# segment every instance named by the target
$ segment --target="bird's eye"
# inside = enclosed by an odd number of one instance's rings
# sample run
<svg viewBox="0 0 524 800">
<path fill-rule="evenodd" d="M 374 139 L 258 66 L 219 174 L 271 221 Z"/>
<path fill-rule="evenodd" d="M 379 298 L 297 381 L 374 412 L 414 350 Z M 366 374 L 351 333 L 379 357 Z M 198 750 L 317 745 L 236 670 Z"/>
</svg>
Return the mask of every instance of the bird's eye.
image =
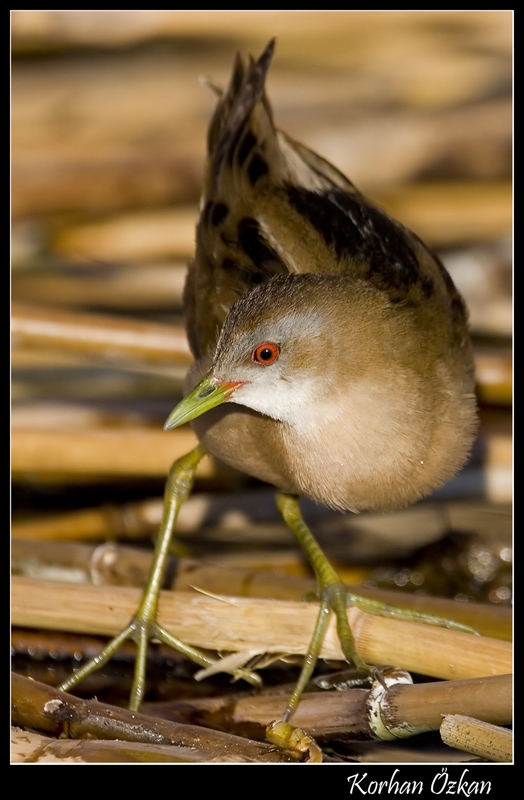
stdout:
<svg viewBox="0 0 524 800">
<path fill-rule="evenodd" d="M 254 362 L 264 365 L 269 365 L 276 361 L 279 355 L 279 349 L 276 344 L 265 342 L 256 347 L 251 356 Z"/>
</svg>

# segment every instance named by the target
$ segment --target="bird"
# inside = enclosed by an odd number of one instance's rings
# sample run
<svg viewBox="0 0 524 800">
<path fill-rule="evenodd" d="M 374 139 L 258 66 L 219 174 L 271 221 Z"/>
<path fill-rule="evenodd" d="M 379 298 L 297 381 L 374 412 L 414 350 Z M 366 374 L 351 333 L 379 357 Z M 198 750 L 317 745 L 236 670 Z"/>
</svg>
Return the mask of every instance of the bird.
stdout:
<svg viewBox="0 0 524 800">
<path fill-rule="evenodd" d="M 360 669 L 370 670 L 356 652 L 347 618 L 347 591 L 299 513 L 300 496 L 342 512 L 389 512 L 412 504 L 454 476 L 467 460 L 477 429 L 474 365 L 466 305 L 444 266 L 417 235 L 370 201 L 333 165 L 276 127 L 265 84 L 276 43 L 272 38 L 257 60 L 237 55 L 227 89 L 208 84 L 218 98 L 207 135 L 207 155 L 193 261 L 189 265 L 184 293 L 186 329 L 193 358 L 185 383 L 186 397 L 173 409 L 164 426 L 166 431 L 190 421 L 199 441 L 198 448 L 174 466 L 166 489 L 164 533 L 156 550 L 166 549 L 178 510 L 190 490 L 197 463 L 206 454 L 275 487 L 278 507 L 311 561 L 319 586 L 320 610 L 308 657 L 283 719 L 290 720 L 312 672 L 330 615 L 334 612 L 343 653 Z M 133 630 L 160 632 L 150 613 L 146 624 L 142 606 Z M 137 708 L 141 689 L 136 687 L 134 703 Z M 164 563 L 158 554 L 156 575 Z"/>
<path fill-rule="evenodd" d="M 275 43 L 272 39 L 258 61 L 246 66 L 238 56 L 228 90 L 221 95 L 209 129 L 206 180 L 197 230 L 196 254 L 188 273 L 184 300 L 188 338 L 195 361 L 185 382 L 191 386 L 206 374 L 203 386 L 189 402 L 199 414 L 224 401 L 228 404 L 192 423 L 204 449 L 234 467 L 290 493 L 301 494 L 334 509 L 354 511 L 390 511 L 412 503 L 452 477 L 467 459 L 476 426 L 473 361 L 465 304 L 444 267 L 417 236 L 364 198 L 342 174 L 321 158 L 275 128 L 264 86 Z M 164 428 L 182 423 L 172 414 Z"/>
</svg>

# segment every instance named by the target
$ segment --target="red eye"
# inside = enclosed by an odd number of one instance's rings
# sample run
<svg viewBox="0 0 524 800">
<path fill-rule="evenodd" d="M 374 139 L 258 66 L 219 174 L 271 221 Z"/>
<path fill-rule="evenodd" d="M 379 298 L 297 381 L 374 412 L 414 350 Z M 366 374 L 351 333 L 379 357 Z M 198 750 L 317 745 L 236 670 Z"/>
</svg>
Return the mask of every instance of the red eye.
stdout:
<svg viewBox="0 0 524 800">
<path fill-rule="evenodd" d="M 256 363 L 267 365 L 271 364 L 276 361 L 279 355 L 279 350 L 278 346 L 272 343 L 265 342 L 259 345 L 252 353 L 252 360 Z"/>
</svg>

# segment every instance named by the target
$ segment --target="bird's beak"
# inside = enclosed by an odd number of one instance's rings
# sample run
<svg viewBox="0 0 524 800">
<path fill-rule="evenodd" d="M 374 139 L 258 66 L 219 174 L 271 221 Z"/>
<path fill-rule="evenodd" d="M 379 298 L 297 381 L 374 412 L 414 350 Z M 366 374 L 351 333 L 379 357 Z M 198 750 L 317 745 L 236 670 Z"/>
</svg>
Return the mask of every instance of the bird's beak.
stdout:
<svg viewBox="0 0 524 800">
<path fill-rule="evenodd" d="M 245 382 L 238 381 L 228 382 L 217 380 L 209 371 L 200 382 L 173 410 L 164 424 L 164 430 L 173 429 L 196 418 L 211 409 L 228 400 L 232 393 Z"/>
</svg>

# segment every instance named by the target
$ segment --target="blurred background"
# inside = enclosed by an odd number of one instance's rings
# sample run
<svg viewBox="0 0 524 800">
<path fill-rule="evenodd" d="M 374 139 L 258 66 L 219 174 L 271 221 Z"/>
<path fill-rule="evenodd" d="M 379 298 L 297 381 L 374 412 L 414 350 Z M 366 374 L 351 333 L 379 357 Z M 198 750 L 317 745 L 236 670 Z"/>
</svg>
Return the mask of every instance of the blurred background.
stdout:
<svg viewBox="0 0 524 800">
<path fill-rule="evenodd" d="M 27 558 L 65 562 L 66 556 L 36 549 L 52 542 L 149 541 L 159 522 L 164 479 L 172 461 L 193 446 L 189 429 L 164 434 L 161 424 L 180 397 L 182 379 L 190 360 L 182 322 L 181 296 L 186 266 L 192 256 L 207 125 L 215 103 L 201 76 L 225 86 L 237 50 L 258 56 L 270 37 L 277 36 L 277 48 L 267 83 L 277 125 L 329 160 L 369 196 L 420 235 L 441 256 L 470 307 L 482 427 L 470 461 L 462 473 L 427 502 L 389 518 L 338 516 L 312 506 L 306 508 L 335 559 L 347 564 L 349 579 L 500 604 L 509 604 L 511 583 L 512 177 L 512 12 L 254 12 L 16 11 L 11 14 L 12 247 L 12 501 L 15 569 L 27 575 Z M 207 460 L 199 473 L 195 494 L 180 518 L 180 533 L 191 554 L 210 553 L 223 564 L 257 563 L 284 571 L 303 570 L 296 547 L 278 521 L 268 489 Z M 440 546 L 425 559 L 419 548 Z"/>
</svg>

